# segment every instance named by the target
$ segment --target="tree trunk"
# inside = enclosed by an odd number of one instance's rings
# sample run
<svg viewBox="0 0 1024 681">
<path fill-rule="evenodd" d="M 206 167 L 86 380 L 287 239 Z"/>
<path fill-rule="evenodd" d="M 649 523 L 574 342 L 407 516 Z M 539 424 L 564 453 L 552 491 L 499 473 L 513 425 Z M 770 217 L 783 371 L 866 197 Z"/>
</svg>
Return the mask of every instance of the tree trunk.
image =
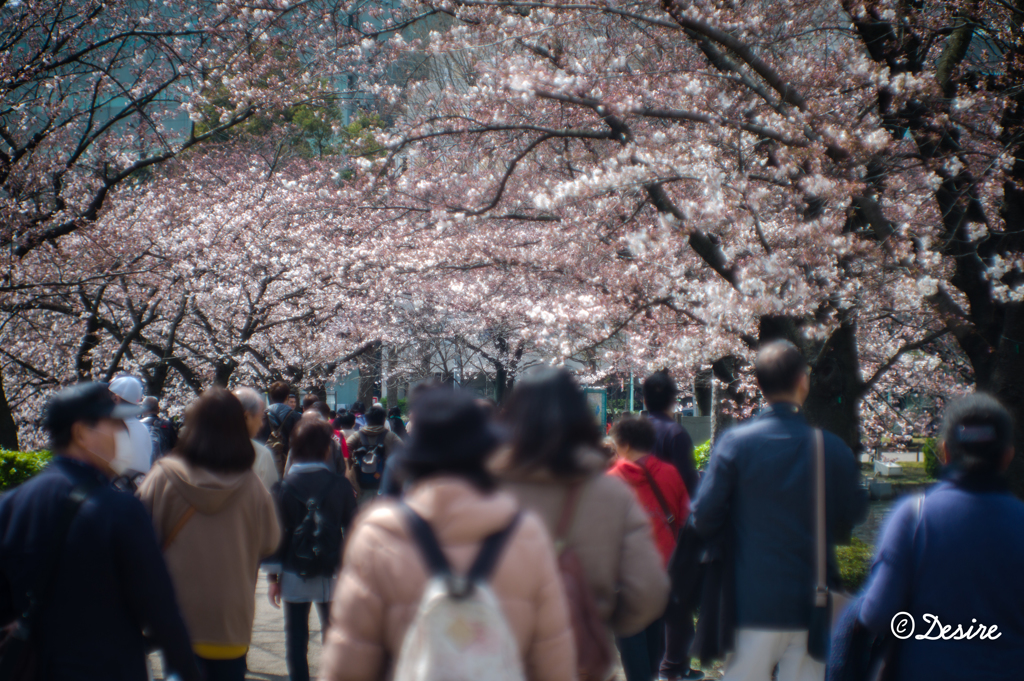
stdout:
<svg viewBox="0 0 1024 681">
<path fill-rule="evenodd" d="M 804 406 L 804 412 L 809 423 L 838 435 L 857 453 L 861 451 L 859 415 L 859 404 L 863 391 L 856 340 L 856 324 L 845 319 L 825 341 L 807 340 L 801 330 L 806 320 L 790 317 L 763 317 L 760 322 L 759 339 L 762 344 L 774 340 L 789 340 L 801 349 L 812 370 L 810 392 Z"/>
<path fill-rule="evenodd" d="M 7 400 L 4 388 L 2 371 L 0 371 L 0 448 L 17 451 L 19 450 L 18 431 L 11 409 Z"/>
<path fill-rule="evenodd" d="M 1024 307 L 1020 304 L 1006 305 L 1005 318 L 1002 336 L 990 358 L 991 373 L 978 381 L 978 389 L 989 392 L 1002 402 L 1013 416 L 1015 428 L 1014 433 L 1015 456 L 1008 471 L 1008 475 L 1014 494 L 1020 498 L 1024 498 Z"/>
</svg>

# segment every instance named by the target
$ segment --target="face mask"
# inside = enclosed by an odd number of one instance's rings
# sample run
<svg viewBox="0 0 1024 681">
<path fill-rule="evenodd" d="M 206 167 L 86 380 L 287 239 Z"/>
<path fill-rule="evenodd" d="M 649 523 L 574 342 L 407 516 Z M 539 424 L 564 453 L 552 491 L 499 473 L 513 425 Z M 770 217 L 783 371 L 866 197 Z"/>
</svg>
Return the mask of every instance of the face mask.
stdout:
<svg viewBox="0 0 1024 681">
<path fill-rule="evenodd" d="M 122 475 L 133 465 L 133 447 L 129 433 L 125 430 L 119 430 L 115 437 L 115 455 L 110 464 L 111 469 L 118 475 Z"/>
</svg>

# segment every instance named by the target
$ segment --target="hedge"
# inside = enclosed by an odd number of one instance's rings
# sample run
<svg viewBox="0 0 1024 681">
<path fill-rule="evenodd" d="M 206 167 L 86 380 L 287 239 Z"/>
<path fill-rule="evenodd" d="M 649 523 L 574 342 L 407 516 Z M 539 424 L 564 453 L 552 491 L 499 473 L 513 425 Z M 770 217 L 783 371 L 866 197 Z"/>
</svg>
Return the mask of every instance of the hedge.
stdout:
<svg viewBox="0 0 1024 681">
<path fill-rule="evenodd" d="M 0 491 L 5 491 L 18 485 L 40 472 L 50 460 L 51 454 L 47 451 L 25 452 L 4 450 L 0 450 Z"/>
<path fill-rule="evenodd" d="M 702 444 L 695 447 L 694 452 L 695 463 L 697 470 L 701 470 L 705 469 L 709 461 L 711 452 L 711 441 L 710 439 Z"/>
<path fill-rule="evenodd" d="M 874 553 L 873 546 L 854 536 L 850 544 L 836 547 L 837 561 L 843 587 L 852 594 L 859 591 L 866 581 L 870 573 Z"/>
</svg>

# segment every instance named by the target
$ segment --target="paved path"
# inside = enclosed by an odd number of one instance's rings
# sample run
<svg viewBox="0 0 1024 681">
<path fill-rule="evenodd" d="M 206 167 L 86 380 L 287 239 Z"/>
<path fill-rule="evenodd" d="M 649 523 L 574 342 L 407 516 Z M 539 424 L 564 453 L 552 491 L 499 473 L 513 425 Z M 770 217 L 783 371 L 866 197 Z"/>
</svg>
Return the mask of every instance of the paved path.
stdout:
<svg viewBox="0 0 1024 681">
<path fill-rule="evenodd" d="M 255 599 L 256 607 L 252 641 L 247 660 L 249 670 L 246 677 L 248 681 L 289 681 L 285 657 L 285 644 L 283 611 L 272 607 L 267 598 L 267 585 L 265 573 L 260 572 Z M 319 662 L 322 648 L 320 623 L 315 608 L 311 608 L 310 617 L 310 626 L 309 661 L 311 678 L 315 679 L 319 670 Z M 156 679 L 162 679 L 160 660 L 155 653 L 152 657 Z M 612 681 L 625 681 L 620 668 Z M 720 678 L 719 673 L 711 672 L 710 678 Z"/>
<path fill-rule="evenodd" d="M 282 610 L 274 608 L 269 602 L 267 596 L 267 583 L 265 573 L 261 571 L 258 581 L 255 599 L 256 609 L 251 646 L 247 658 L 249 671 L 246 678 L 255 681 L 288 681 L 288 675 L 285 657 L 284 619 Z M 311 608 L 310 617 L 310 633 L 309 656 L 311 678 L 315 679 L 318 672 L 321 652 L 321 629 L 319 619 L 315 608 Z M 159 657 L 154 655 L 155 678 L 163 679 Z"/>
</svg>

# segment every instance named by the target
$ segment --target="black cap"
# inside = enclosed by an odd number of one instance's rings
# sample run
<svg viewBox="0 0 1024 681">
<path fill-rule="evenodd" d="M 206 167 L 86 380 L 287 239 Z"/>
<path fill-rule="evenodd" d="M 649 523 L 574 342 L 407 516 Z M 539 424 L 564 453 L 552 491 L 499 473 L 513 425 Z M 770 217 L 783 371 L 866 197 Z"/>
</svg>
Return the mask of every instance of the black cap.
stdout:
<svg viewBox="0 0 1024 681">
<path fill-rule="evenodd" d="M 126 403 L 118 404 L 106 384 L 95 382 L 87 382 L 78 384 L 62 390 L 52 397 L 46 408 L 43 425 L 50 433 L 68 429 L 74 422 L 85 421 L 93 422 L 106 418 L 119 420 L 141 414 L 144 408 Z"/>
<path fill-rule="evenodd" d="M 501 431 L 489 421 L 487 414 L 472 395 L 463 391 L 437 387 L 417 397 L 412 409 L 414 429 L 404 457 L 408 461 L 434 464 L 441 466 L 462 467 L 480 461 L 502 441 Z"/>
</svg>

